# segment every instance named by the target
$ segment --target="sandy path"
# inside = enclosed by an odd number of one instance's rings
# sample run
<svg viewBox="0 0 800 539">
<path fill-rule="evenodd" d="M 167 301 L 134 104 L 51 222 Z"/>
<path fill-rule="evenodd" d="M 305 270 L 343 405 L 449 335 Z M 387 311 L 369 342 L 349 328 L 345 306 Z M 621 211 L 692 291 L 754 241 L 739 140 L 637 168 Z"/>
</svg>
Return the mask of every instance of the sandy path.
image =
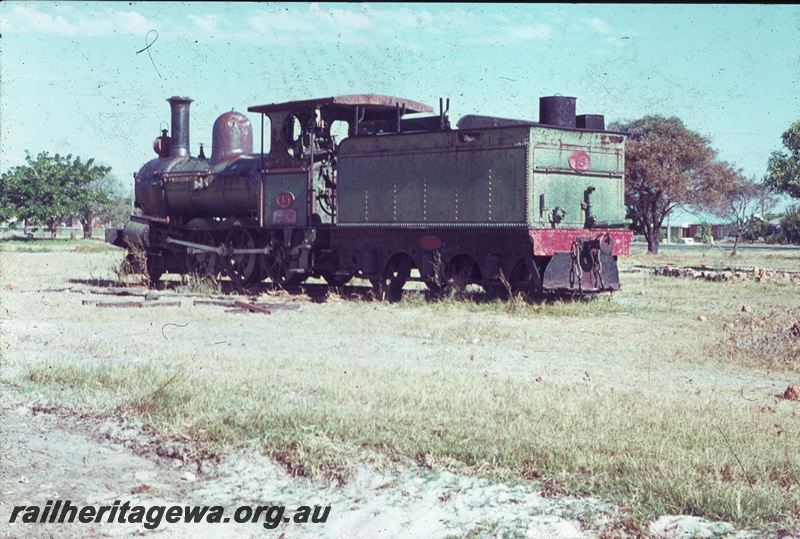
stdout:
<svg viewBox="0 0 800 539">
<path fill-rule="evenodd" d="M 521 534 L 526 537 L 581 538 L 595 537 L 614 515 L 614 507 L 594 499 L 561 499 L 542 497 L 536 484 L 510 486 L 445 472 L 436 473 L 398 464 L 382 472 L 363 467 L 353 480 L 344 485 L 315 483 L 307 479 L 292 477 L 271 460 L 250 451 L 230 456 L 206 472 L 183 465 L 181 460 L 136 453 L 147 450 L 147 440 L 133 428 L 124 428 L 109 422 L 95 426 L 85 420 L 34 410 L 13 398 L 13 391 L 4 391 L 2 410 L 4 437 L 2 450 L 3 472 L 0 482 L 0 521 L 8 523 L 13 506 L 39 504 L 52 499 L 70 500 L 73 505 L 112 505 L 115 500 L 150 507 L 158 505 L 223 505 L 230 516 L 239 505 L 332 506 L 325 523 L 282 524 L 270 533 L 283 537 L 369 538 L 374 537 L 461 537 L 466 535 L 494 537 L 499 533 Z M 264 519 L 256 523 L 172 524 L 164 522 L 150 532 L 141 524 L 119 523 L 9 524 L 4 537 L 94 537 L 133 536 L 141 532 L 166 537 L 247 537 L 264 535 Z"/>
</svg>

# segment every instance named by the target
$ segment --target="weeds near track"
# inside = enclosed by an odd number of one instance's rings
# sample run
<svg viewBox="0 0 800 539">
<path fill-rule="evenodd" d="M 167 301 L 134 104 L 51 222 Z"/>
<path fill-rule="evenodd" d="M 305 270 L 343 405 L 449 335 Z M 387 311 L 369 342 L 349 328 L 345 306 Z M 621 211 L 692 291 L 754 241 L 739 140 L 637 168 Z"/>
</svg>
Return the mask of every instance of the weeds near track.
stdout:
<svg viewBox="0 0 800 539">
<path fill-rule="evenodd" d="M 118 286 L 126 286 L 130 284 L 138 286 L 150 287 L 151 283 L 149 275 L 147 271 L 147 253 L 145 248 L 134 243 L 130 245 L 123 258 L 112 270 Z"/>
<path fill-rule="evenodd" d="M 800 309 L 773 310 L 763 315 L 754 315 L 746 314 L 733 318 L 723 326 L 724 332 L 719 341 L 717 353 L 729 362 L 774 371 L 800 372 Z"/>
</svg>

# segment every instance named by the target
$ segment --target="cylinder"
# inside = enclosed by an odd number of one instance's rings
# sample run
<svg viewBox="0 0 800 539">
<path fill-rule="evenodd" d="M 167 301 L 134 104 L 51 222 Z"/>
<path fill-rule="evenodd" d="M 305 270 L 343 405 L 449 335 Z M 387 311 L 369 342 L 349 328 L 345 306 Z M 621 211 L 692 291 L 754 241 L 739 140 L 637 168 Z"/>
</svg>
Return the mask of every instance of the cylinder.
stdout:
<svg viewBox="0 0 800 539">
<path fill-rule="evenodd" d="M 147 224 L 130 221 L 123 227 L 123 237 L 126 244 L 130 246 L 133 245 L 137 246 L 141 248 L 146 248 L 150 246 L 149 236 L 150 228 L 148 224 Z"/>
<path fill-rule="evenodd" d="M 551 96 L 549 97 L 541 97 L 539 101 L 539 124 L 561 127 L 572 128 L 576 128 L 576 98 L 572 97 L 558 96 Z"/>
<path fill-rule="evenodd" d="M 171 145 L 169 158 L 189 156 L 189 134 L 190 124 L 189 107 L 192 100 L 186 97 L 179 97 L 175 96 L 166 100 L 170 103 L 171 111 Z"/>
</svg>

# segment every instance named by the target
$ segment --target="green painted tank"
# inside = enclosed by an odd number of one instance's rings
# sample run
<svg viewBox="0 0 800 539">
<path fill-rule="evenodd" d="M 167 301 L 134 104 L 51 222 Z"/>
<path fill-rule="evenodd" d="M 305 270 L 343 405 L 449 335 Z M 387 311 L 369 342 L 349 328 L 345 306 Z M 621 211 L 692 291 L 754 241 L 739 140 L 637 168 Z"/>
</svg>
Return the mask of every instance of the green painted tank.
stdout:
<svg viewBox="0 0 800 539">
<path fill-rule="evenodd" d="M 611 227 L 624 225 L 624 135 L 610 132 L 557 128 L 541 125 L 526 125 L 345 139 L 339 150 L 339 226 L 422 227 L 479 227 L 582 228 L 587 224 L 603 223 Z"/>
</svg>

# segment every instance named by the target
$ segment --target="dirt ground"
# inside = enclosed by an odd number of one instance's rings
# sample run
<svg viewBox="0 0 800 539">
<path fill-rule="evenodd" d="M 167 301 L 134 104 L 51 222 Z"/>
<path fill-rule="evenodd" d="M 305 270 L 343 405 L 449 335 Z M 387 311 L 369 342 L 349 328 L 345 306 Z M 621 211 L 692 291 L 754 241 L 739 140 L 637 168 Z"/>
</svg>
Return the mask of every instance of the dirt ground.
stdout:
<svg viewBox="0 0 800 539">
<path fill-rule="evenodd" d="M 193 306 L 185 299 L 181 306 L 146 309 L 100 309 L 85 300 L 120 300 L 91 293 L 117 257 L 114 253 L 18 253 L 3 253 L 0 299 L 0 324 L 3 352 L 0 407 L 2 434 L 0 489 L 0 529 L 3 537 L 121 537 L 141 535 L 169 537 L 216 537 L 357 538 L 390 537 L 408 538 L 485 537 L 575 538 L 614 537 L 621 509 L 601 500 L 546 497 L 540 484 L 533 482 L 514 486 L 446 472 L 435 472 L 406 463 L 362 467 L 351 482 L 326 484 L 292 476 L 278 464 L 251 450 L 228 455 L 220 461 L 189 465 L 163 447 L 156 448 L 135 423 L 123 417 L 99 422 L 73 411 L 51 406 L 45 396 L 21 392 L 15 379 L 30 366 L 47 364 L 49 357 L 87 362 L 85 350 L 94 340 L 119 341 L 121 361 L 137 361 L 137 346 L 162 346 L 166 366 L 171 355 L 190 354 L 212 344 L 235 345 L 251 350 L 266 331 L 271 335 L 309 319 L 317 320 L 319 332 L 337 305 L 315 303 L 304 296 L 282 300 L 301 305 L 296 309 L 274 312 L 267 324 L 221 306 Z M 14 506 L 40 504 L 52 499 L 70 500 L 77 505 L 110 505 L 118 499 L 135 505 L 221 505 L 229 516 L 240 505 L 332 506 L 326 523 L 284 523 L 269 531 L 260 523 L 166 524 L 149 531 L 140 524 L 38 524 L 8 523 Z M 654 537 L 760 537 L 756 531 L 735 531 L 731 525 L 677 516 L 661 518 L 649 527 Z M 766 378 L 746 382 L 768 396 L 780 391 L 783 379 Z M 580 360 L 555 376 L 571 376 L 584 370 Z M 720 385 L 736 392 L 743 382 L 734 377 Z M 689 381 L 703 379 L 701 370 L 684 374 Z M 612 370 L 604 375 L 611 379 L 619 375 Z M 178 333 L 186 338 L 169 340 Z"/>
</svg>

